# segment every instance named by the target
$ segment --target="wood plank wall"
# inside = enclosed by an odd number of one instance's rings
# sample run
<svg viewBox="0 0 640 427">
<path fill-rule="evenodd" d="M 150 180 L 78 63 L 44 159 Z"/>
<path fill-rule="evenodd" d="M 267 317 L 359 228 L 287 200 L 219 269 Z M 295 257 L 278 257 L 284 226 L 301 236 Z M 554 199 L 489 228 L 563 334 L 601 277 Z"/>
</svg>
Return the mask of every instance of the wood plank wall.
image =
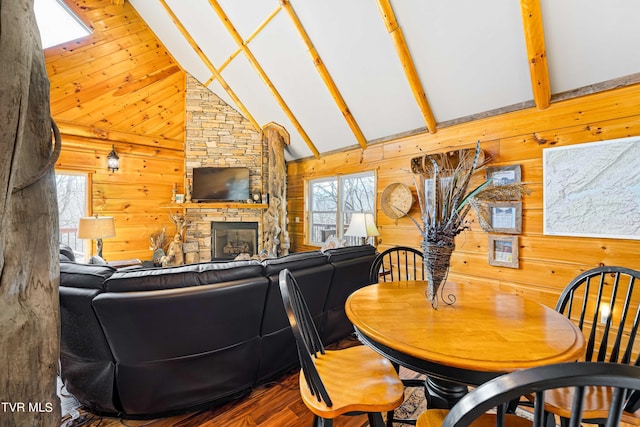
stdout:
<svg viewBox="0 0 640 427">
<path fill-rule="evenodd" d="M 45 55 L 51 88 L 51 112 L 62 133 L 63 149 L 55 169 L 59 171 L 76 171 L 90 174 L 91 194 L 89 213 L 114 216 L 117 236 L 104 240 L 104 257 L 109 261 L 134 258 L 151 259 L 148 236 L 166 226 L 169 235 L 173 235 L 174 229 L 168 218 L 168 211 L 158 206 L 170 200 L 173 184 L 177 183 L 179 192 L 183 192 L 184 179 L 185 97 L 186 75 L 129 3 L 115 5 L 109 0 L 77 0 L 66 2 L 93 31 L 92 35 L 79 40 L 47 49 Z M 106 157 L 113 145 L 120 157 L 120 169 L 112 173 L 106 169 Z"/>
<path fill-rule="evenodd" d="M 640 84 L 623 88 L 555 103 L 545 110 L 529 109 L 439 129 L 434 135 L 426 133 L 372 145 L 365 150 L 359 149 L 288 163 L 289 228 L 293 252 L 315 248 L 305 244 L 306 212 L 304 202 L 304 187 L 307 180 L 325 176 L 371 170 L 377 172 L 377 224 L 381 234 L 378 246 L 380 250 L 399 244 L 420 248 L 420 235 L 408 216 L 395 220 L 385 216 L 379 205 L 380 195 L 386 186 L 395 182 L 405 183 L 415 190 L 410 172 L 410 159 L 425 153 L 442 152 L 464 147 L 472 147 L 480 139 L 483 149 L 493 156 L 495 166 L 521 164 L 522 178 L 534 192 L 523 200 L 523 231 L 519 238 L 520 265 L 518 269 L 490 266 L 487 260 L 488 234 L 481 231 L 477 223 L 472 224 L 471 229 L 458 236 L 450 273 L 450 280 L 495 286 L 533 298 L 553 307 L 562 288 L 580 272 L 601 265 L 622 265 L 640 270 L 640 240 L 631 240 L 543 236 L 542 187 L 542 148 L 582 143 L 640 135 Z M 415 202 L 409 215 L 417 219 L 421 215 Z"/>
</svg>

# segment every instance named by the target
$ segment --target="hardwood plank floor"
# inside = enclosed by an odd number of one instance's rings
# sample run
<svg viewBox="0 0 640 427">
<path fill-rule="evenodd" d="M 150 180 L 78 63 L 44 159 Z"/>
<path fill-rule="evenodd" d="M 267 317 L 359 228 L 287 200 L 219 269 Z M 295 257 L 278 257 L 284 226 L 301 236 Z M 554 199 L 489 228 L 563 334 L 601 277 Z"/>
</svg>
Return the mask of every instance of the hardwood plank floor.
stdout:
<svg viewBox="0 0 640 427">
<path fill-rule="evenodd" d="M 298 386 L 298 371 L 282 377 L 279 381 L 261 386 L 255 389 L 246 397 L 219 407 L 187 414 L 152 420 L 128 420 L 98 416 L 84 410 L 80 410 L 80 418 L 61 423 L 61 427 L 147 427 L 255 427 L 289 427 L 312 426 L 313 417 L 300 398 Z M 337 418 L 334 423 L 334 427 L 362 427 L 369 426 L 366 415 L 349 417 L 345 416 Z"/>
<path fill-rule="evenodd" d="M 250 427 L 297 427 L 312 426 L 313 416 L 301 400 L 298 386 L 299 374 L 297 368 L 290 373 L 283 376 L 276 381 L 257 387 L 248 395 L 240 399 L 215 408 L 169 417 L 150 420 L 130 420 L 98 416 L 81 408 L 77 410 L 75 419 L 63 418 L 60 427 Z M 367 427 L 369 423 L 366 414 L 357 416 L 340 416 L 334 422 L 334 427 Z M 327 348 L 342 348 L 360 344 L 355 338 L 347 338 Z M 400 376 L 417 378 L 418 374 L 401 367 Z M 61 394 L 64 403 L 64 390 Z"/>
</svg>

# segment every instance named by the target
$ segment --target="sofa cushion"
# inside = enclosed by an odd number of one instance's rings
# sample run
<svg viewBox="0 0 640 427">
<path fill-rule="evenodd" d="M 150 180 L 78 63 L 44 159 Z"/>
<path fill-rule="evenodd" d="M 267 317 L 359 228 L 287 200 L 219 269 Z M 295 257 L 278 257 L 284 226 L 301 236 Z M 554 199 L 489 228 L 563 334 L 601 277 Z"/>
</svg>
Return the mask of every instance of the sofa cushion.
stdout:
<svg viewBox="0 0 640 427">
<path fill-rule="evenodd" d="M 338 248 L 330 249 L 324 252 L 328 257 L 328 261 L 332 263 L 365 256 L 375 254 L 375 248 L 370 245 L 363 245 L 361 246 L 353 246 Z"/>
<path fill-rule="evenodd" d="M 70 261 L 75 262 L 75 255 L 72 248 L 68 245 L 60 243 L 59 257 L 60 261 Z"/>
<path fill-rule="evenodd" d="M 118 271 L 111 276 L 105 283 L 105 290 L 109 292 L 122 292 L 145 291 L 166 289 L 181 288 L 192 286 L 196 286 L 200 284 L 198 264 L 190 264 L 184 266 L 161 268 L 155 268 Z"/>
<path fill-rule="evenodd" d="M 105 287 L 104 282 L 117 271 L 116 269 L 107 265 L 93 265 L 70 262 L 60 262 L 60 286 L 65 286 L 75 288 L 100 289 L 104 291 Z"/>
<path fill-rule="evenodd" d="M 199 276 L 201 284 L 211 284 L 230 281 L 240 280 L 253 277 L 263 276 L 263 266 L 258 260 L 249 260 L 247 261 L 210 262 L 197 264 L 198 266 Z"/>
<path fill-rule="evenodd" d="M 269 259 L 262 261 L 267 276 L 279 273 L 282 269 L 286 268 L 292 271 L 303 269 L 320 265 L 327 264 L 327 259 L 326 255 L 319 251 L 310 251 L 291 254 L 283 257 L 273 259 Z"/>
</svg>

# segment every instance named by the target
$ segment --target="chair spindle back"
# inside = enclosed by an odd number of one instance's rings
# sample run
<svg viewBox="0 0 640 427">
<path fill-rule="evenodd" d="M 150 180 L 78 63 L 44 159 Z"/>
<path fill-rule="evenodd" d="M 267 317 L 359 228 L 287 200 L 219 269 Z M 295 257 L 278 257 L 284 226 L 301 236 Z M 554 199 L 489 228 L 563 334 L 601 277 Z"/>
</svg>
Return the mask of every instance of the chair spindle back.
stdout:
<svg viewBox="0 0 640 427">
<path fill-rule="evenodd" d="M 425 273 L 423 261 L 423 254 L 419 250 L 409 247 L 399 246 L 388 249 L 377 255 L 372 264 L 370 272 L 370 283 L 387 282 L 393 282 L 407 280 L 425 280 Z"/>
<path fill-rule="evenodd" d="M 586 271 L 571 281 L 564 290 L 558 300 L 556 310 L 575 322 L 588 339 L 584 360 L 595 362 L 607 362 L 639 365 L 640 352 L 637 347 L 636 337 L 640 321 L 640 294 L 634 290 L 640 283 L 640 272 L 628 268 L 612 266 L 603 266 Z"/>
<path fill-rule="evenodd" d="M 285 310 L 295 338 L 302 370 L 308 386 L 312 394 L 317 397 L 318 401 L 322 401 L 331 408 L 332 402 L 312 359 L 326 352 L 301 291 L 292 273 L 287 269 L 282 269 L 279 274 L 279 286 Z"/>
</svg>

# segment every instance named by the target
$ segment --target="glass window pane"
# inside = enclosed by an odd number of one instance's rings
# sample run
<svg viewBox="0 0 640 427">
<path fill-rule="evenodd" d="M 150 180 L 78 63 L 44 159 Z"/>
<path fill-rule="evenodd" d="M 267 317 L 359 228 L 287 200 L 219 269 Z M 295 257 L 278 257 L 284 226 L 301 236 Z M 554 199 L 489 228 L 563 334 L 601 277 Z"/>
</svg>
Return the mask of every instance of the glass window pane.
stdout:
<svg viewBox="0 0 640 427">
<path fill-rule="evenodd" d="M 309 193 L 310 197 L 310 243 L 322 244 L 329 236 L 337 234 L 336 229 L 337 208 L 338 204 L 337 185 L 337 180 L 333 178 L 315 180 L 310 182 L 310 189 Z"/>
<path fill-rule="evenodd" d="M 80 218 L 86 216 L 87 198 L 87 175 L 73 174 L 56 173 L 56 181 L 58 205 L 60 234 L 60 243 L 69 245 L 74 250 L 77 262 L 84 262 L 84 247 L 85 241 L 77 238 L 77 230 Z"/>
<path fill-rule="evenodd" d="M 363 173 L 318 179 L 309 182 L 309 200 L 310 218 L 309 231 L 310 235 L 309 243 L 321 245 L 329 237 L 333 235 L 340 239 L 346 239 L 348 244 L 360 244 L 354 239 L 345 237 L 344 233 L 347 229 L 353 212 L 373 213 L 375 201 L 375 176 L 372 171 Z"/>
</svg>

